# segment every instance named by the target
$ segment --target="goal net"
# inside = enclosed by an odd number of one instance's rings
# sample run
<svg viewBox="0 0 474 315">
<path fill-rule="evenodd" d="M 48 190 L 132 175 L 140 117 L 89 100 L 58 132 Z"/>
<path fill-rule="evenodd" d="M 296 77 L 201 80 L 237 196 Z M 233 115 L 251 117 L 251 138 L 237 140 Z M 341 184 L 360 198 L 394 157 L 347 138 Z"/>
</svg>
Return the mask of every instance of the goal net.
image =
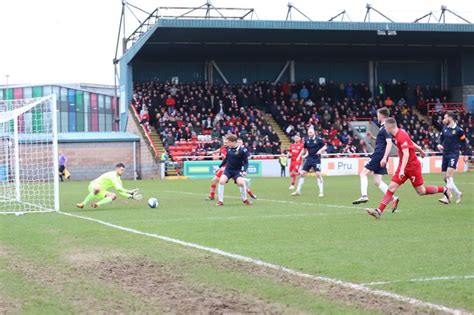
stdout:
<svg viewBox="0 0 474 315">
<path fill-rule="evenodd" d="M 59 211 L 58 161 L 56 99 L 55 95 L 45 97 L 28 99 L 8 100 L 0 101 L 0 214 L 40 212 Z"/>
</svg>

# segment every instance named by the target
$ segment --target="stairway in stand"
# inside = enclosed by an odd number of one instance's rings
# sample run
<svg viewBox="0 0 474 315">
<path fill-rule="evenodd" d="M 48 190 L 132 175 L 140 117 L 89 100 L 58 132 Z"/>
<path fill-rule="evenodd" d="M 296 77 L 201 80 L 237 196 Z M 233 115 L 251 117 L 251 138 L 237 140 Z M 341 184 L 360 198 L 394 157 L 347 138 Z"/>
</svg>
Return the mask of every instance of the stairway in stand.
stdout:
<svg viewBox="0 0 474 315">
<path fill-rule="evenodd" d="M 428 116 L 423 114 L 418 110 L 414 108 L 413 111 L 418 117 L 419 119 L 429 123 L 431 120 L 432 119 Z"/>
<path fill-rule="evenodd" d="M 157 131 L 154 127 L 150 126 L 149 128 L 150 132 L 150 137 L 154 144 L 160 154 L 166 151 L 164 147 L 164 145 Z M 167 176 L 178 176 L 178 174 L 175 168 L 176 167 L 167 167 L 167 168 L 166 172 Z"/>
<path fill-rule="evenodd" d="M 163 143 L 160 138 L 155 128 L 151 126 L 149 127 L 150 137 L 153 142 L 159 153 L 160 154 L 164 152 L 165 150 Z"/>
<path fill-rule="evenodd" d="M 289 138 L 277 123 L 271 114 L 265 114 L 265 118 L 267 122 L 271 125 L 273 129 L 278 135 L 280 139 L 281 143 L 281 149 L 284 150 L 288 150 L 292 141 Z"/>
</svg>

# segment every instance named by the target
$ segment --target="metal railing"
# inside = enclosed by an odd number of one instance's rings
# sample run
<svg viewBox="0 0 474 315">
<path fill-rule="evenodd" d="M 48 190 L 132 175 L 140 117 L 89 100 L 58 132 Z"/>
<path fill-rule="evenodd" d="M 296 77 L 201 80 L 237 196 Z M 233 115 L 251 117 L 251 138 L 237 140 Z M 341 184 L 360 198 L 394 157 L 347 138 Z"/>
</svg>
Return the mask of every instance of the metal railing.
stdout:
<svg viewBox="0 0 474 315">
<path fill-rule="evenodd" d="M 221 159 L 221 156 L 209 155 L 181 155 L 177 156 L 171 156 L 172 160 L 177 161 L 177 160 L 182 161 L 200 161 L 205 160 L 209 161 L 213 160 L 217 161 Z M 370 157 L 372 153 L 331 153 L 329 154 L 322 154 L 321 157 L 324 158 L 365 158 Z M 278 155 L 270 154 L 264 154 L 260 155 L 250 155 L 249 159 L 263 160 L 266 159 L 277 159 L 282 155 L 276 154 Z M 443 152 L 433 151 L 425 151 L 426 156 L 441 156 Z M 417 155 L 421 155 L 418 152 Z"/>
<path fill-rule="evenodd" d="M 140 122 L 139 115 L 134 106 L 131 105 L 130 107 L 133 114 L 133 118 L 138 126 L 137 126 L 140 131 L 147 141 L 146 141 L 149 146 L 149 148 L 151 148 L 155 158 L 159 158 L 159 152 L 151 137 L 149 130 L 139 123 Z"/>
<path fill-rule="evenodd" d="M 427 103 L 427 110 L 428 116 L 432 116 L 435 113 L 439 112 L 452 111 L 463 112 L 465 111 L 465 107 L 464 103 L 458 103 L 452 102 L 452 103 Z M 441 104 L 442 108 L 437 110 L 436 107 L 440 104 Z"/>
</svg>

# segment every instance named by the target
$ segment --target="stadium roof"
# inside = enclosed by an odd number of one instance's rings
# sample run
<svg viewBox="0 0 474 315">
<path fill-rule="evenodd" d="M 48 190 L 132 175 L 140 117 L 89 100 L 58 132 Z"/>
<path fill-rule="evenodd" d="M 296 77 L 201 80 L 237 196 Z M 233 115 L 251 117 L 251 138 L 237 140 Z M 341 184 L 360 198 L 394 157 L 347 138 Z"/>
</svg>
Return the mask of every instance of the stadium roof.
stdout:
<svg viewBox="0 0 474 315">
<path fill-rule="evenodd" d="M 413 55 L 419 53 L 444 55 L 459 51 L 459 49 L 474 49 L 474 25 L 470 24 L 385 23 L 344 22 L 278 21 L 248 20 L 179 19 L 170 19 L 160 18 L 152 27 L 137 40 L 124 55 L 121 61 L 129 62 L 136 57 L 140 59 L 193 59 L 256 56 L 279 58 L 290 53 L 292 57 L 305 56 L 327 56 L 337 57 L 338 51 L 344 50 L 344 57 L 349 52 L 345 49 L 349 46 L 354 56 L 372 54 L 376 56 L 383 53 L 385 57 L 402 53 Z M 437 48 L 434 52 L 433 47 Z"/>
</svg>

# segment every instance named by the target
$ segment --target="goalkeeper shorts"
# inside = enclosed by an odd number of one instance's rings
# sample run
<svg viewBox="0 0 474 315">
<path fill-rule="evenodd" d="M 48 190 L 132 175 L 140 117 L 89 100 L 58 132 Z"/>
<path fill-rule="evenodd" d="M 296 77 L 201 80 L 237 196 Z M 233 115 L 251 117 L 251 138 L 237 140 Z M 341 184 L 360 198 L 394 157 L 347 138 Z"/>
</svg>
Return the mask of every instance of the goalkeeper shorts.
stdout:
<svg viewBox="0 0 474 315">
<path fill-rule="evenodd" d="M 106 197 L 107 191 L 101 188 L 97 194 L 95 194 L 95 197 L 98 199 L 104 199 Z M 91 182 L 88 187 L 88 190 L 91 194 L 93 191 L 94 185 L 97 185 L 93 182 Z"/>
</svg>

